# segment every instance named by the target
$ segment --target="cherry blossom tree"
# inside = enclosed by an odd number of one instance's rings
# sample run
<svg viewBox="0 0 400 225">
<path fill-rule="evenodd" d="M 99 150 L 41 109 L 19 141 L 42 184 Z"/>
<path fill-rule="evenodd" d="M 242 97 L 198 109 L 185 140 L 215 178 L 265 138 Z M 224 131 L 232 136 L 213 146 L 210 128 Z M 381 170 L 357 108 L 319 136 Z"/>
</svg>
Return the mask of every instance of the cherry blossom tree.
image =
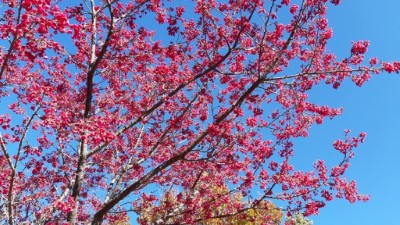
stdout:
<svg viewBox="0 0 400 225">
<path fill-rule="evenodd" d="M 242 215 L 269 200 L 289 215 L 301 213 L 305 216 L 317 214 L 319 209 L 334 198 L 344 198 L 351 202 L 369 199 L 357 192 L 355 182 L 346 180 L 344 174 L 354 153 L 352 149 L 365 140 L 365 133 L 353 136 L 346 131 L 344 137 L 334 142 L 333 147 L 343 158 L 336 166 L 328 167 L 323 160 L 316 161 L 311 171 L 297 171 L 291 161 L 293 153 L 303 154 L 292 142 L 297 138 L 306 137 L 311 126 L 341 114 L 341 109 L 318 105 L 308 100 L 307 92 L 317 85 L 337 89 L 348 78 L 359 87 L 375 73 L 400 71 L 400 62 L 383 62 L 375 58 L 364 60 L 369 41 L 349 42 L 349 56 L 342 59 L 326 48 L 333 33 L 326 18 L 327 9 L 339 4 L 341 0 L 231 0 L 227 1 L 95 0 L 68 1 L 56 0 L 1 0 L 0 39 L 0 126 L 0 219 L 7 224 L 113 224 L 133 217 L 142 204 L 162 205 L 162 197 L 171 190 L 177 190 L 176 204 L 185 206 L 180 212 L 181 224 L 194 224 L 215 218 Z M 212 187 L 227 187 L 226 195 L 216 194 Z M 228 201 L 236 192 L 241 194 L 243 202 Z M 224 210 L 212 210 L 224 205 Z"/>
</svg>

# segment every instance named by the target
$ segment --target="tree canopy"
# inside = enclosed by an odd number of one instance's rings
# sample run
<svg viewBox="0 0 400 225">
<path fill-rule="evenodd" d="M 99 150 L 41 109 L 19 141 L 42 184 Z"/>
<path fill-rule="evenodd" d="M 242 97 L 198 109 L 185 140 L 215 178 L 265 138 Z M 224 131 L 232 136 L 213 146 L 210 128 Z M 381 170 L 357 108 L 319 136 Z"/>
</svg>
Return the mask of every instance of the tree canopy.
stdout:
<svg viewBox="0 0 400 225">
<path fill-rule="evenodd" d="M 303 154 L 293 143 L 298 138 L 306 138 L 311 127 L 341 114 L 342 109 L 317 104 L 309 99 L 307 93 L 317 85 L 337 89 L 347 79 L 361 87 L 373 74 L 399 72 L 400 62 L 383 62 L 376 58 L 364 59 L 370 42 L 364 40 L 349 43 L 349 55 L 340 59 L 327 44 L 333 33 L 326 17 L 329 8 L 339 4 L 341 0 L 231 0 L 227 1 L 97 0 L 0 0 L 0 141 L 0 218 L 8 225 L 28 223 L 37 224 L 123 224 L 141 210 L 151 210 L 157 218 L 149 218 L 149 212 L 136 215 L 142 225 L 161 218 L 182 224 L 212 224 L 245 218 L 278 222 L 281 214 L 310 216 L 318 213 L 320 208 L 335 198 L 343 198 L 351 202 L 368 200 L 368 196 L 358 193 L 355 181 L 346 180 L 344 175 L 354 155 L 353 149 L 365 140 L 366 133 L 352 134 L 346 130 L 343 137 L 334 141 L 333 148 L 343 158 L 331 167 L 322 159 L 316 161 L 310 171 L 296 170 L 291 160 L 294 154 Z M 274 211 L 275 206 L 283 211 Z"/>
</svg>

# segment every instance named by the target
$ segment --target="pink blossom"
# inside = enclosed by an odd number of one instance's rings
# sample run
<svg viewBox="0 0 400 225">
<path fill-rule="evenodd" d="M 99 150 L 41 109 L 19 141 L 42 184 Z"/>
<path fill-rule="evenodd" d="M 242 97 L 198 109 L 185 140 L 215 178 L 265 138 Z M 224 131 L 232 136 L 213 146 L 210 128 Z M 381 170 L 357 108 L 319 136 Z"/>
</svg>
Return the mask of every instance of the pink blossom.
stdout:
<svg viewBox="0 0 400 225">
<path fill-rule="evenodd" d="M 369 41 L 356 41 L 358 42 L 354 42 L 351 50 L 351 53 L 356 55 L 361 54 L 362 54 L 366 53 L 369 45 Z"/>
</svg>

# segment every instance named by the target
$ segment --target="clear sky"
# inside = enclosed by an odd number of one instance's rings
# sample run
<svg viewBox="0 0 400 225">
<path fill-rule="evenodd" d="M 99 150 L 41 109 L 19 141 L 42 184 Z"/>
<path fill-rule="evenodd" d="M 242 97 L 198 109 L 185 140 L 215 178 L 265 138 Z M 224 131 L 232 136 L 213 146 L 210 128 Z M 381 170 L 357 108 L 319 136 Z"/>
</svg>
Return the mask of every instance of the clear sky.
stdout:
<svg viewBox="0 0 400 225">
<path fill-rule="evenodd" d="M 357 87 L 352 82 L 345 82 L 338 90 L 322 85 L 309 93 L 312 100 L 319 104 L 345 108 L 343 114 L 332 120 L 325 120 L 323 124 L 312 129 L 309 138 L 301 139 L 296 142 L 296 169 L 312 170 L 313 162 L 317 159 L 324 159 L 330 165 L 341 160 L 341 156 L 332 147 L 333 141 L 339 138 L 343 138 L 343 130 L 350 129 L 355 136 L 362 131 L 368 132 L 366 142 L 356 149 L 356 155 L 347 173 L 347 178 L 356 180 L 360 192 L 372 195 L 368 203 L 359 202 L 352 205 L 345 200 L 336 199 L 321 210 L 319 215 L 312 217 L 315 225 L 385 225 L 400 224 L 400 222 L 395 221 L 399 212 L 400 196 L 398 192 L 400 185 L 400 143 L 400 117 L 398 117 L 400 109 L 400 75 L 394 74 L 382 74 L 374 77 L 361 88 Z M 329 3 L 328 17 L 329 23 L 333 28 L 334 34 L 327 47 L 341 59 L 349 56 L 352 41 L 367 40 L 371 41 L 367 59 L 376 56 L 383 60 L 400 59 L 400 0 L 342 0 L 340 5 L 336 7 Z"/>
<path fill-rule="evenodd" d="M 350 204 L 345 200 L 335 200 L 322 209 L 319 215 L 312 217 L 315 225 L 393 225 L 400 224 L 397 220 L 399 212 L 400 186 L 400 75 L 394 74 L 382 74 L 374 77 L 360 88 L 348 81 L 337 90 L 323 85 L 310 92 L 310 98 L 320 104 L 344 107 L 344 113 L 330 121 L 325 120 L 321 126 L 316 126 L 311 130 L 310 137 L 297 141 L 296 155 L 297 165 L 310 170 L 315 159 L 325 159 L 331 163 L 339 161 L 341 156 L 331 147 L 334 140 L 343 137 L 343 130 L 348 129 L 352 130 L 355 135 L 362 131 L 368 132 L 366 142 L 356 149 L 356 155 L 347 173 L 347 178 L 356 180 L 360 192 L 371 195 L 370 202 Z M 386 60 L 395 59 L 400 61 L 400 0 L 342 0 L 338 8 L 329 3 L 328 17 L 329 23 L 333 28 L 334 34 L 328 45 L 330 50 L 342 57 L 349 56 L 352 41 L 367 40 L 371 42 L 367 57 L 377 56 L 381 59 Z"/>
<path fill-rule="evenodd" d="M 371 195 L 370 202 L 350 204 L 345 200 L 335 200 L 322 209 L 319 215 L 312 217 L 315 225 L 395 225 L 400 224 L 398 220 L 400 197 L 400 81 L 400 75 L 394 74 L 381 74 L 374 77 L 361 88 L 357 87 L 350 82 L 346 82 L 338 90 L 322 85 L 309 93 L 311 99 L 320 104 L 340 107 L 344 107 L 344 113 L 332 120 L 325 120 L 322 125 L 313 127 L 308 138 L 297 141 L 296 156 L 299 166 L 310 170 L 315 159 L 326 159 L 330 162 L 338 161 L 340 155 L 331 147 L 334 140 L 343 137 L 343 130 L 348 129 L 352 130 L 355 135 L 362 131 L 368 132 L 366 142 L 356 149 L 356 155 L 347 173 L 347 178 L 356 180 L 360 192 Z M 329 23 L 333 28 L 334 34 L 328 45 L 330 50 L 342 57 L 348 57 L 352 41 L 367 40 L 371 42 L 367 57 L 376 56 L 384 60 L 396 59 L 400 61 L 400 0 L 342 0 L 340 5 L 336 7 L 329 3 L 328 17 Z"/>
<path fill-rule="evenodd" d="M 310 98 L 321 104 L 344 107 L 344 114 L 330 121 L 325 121 L 323 125 L 313 128 L 309 138 L 299 141 L 299 145 L 303 148 L 299 153 L 299 158 L 307 161 L 309 157 L 320 157 L 324 159 L 337 156 L 329 147 L 335 139 L 341 138 L 344 129 L 350 129 L 356 134 L 362 131 L 368 132 L 366 142 L 356 149 L 356 155 L 347 174 L 347 178 L 356 180 L 360 193 L 371 194 L 370 202 L 351 204 L 344 200 L 335 200 L 320 211 L 320 215 L 312 217 L 315 225 L 375 225 L 400 224 L 398 220 L 400 197 L 399 193 L 400 181 L 400 119 L 399 115 L 400 107 L 400 75 L 394 74 L 382 74 L 374 77 L 360 89 L 348 81 L 337 90 L 331 90 L 325 86 L 319 87 L 310 93 Z M 381 59 L 386 60 L 395 59 L 400 61 L 400 0 L 342 0 L 339 7 L 330 7 L 328 15 L 329 22 L 334 31 L 334 37 L 329 43 L 329 49 L 340 56 L 344 57 L 348 56 L 352 41 L 367 40 L 371 42 L 367 57 L 377 56 Z"/>
</svg>

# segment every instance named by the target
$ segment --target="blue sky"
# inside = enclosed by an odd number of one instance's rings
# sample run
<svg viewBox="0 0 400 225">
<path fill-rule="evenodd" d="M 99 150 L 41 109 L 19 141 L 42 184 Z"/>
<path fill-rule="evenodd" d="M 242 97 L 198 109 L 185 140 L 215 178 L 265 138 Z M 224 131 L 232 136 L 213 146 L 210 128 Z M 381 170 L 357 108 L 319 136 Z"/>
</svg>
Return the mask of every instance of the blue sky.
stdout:
<svg viewBox="0 0 400 225">
<path fill-rule="evenodd" d="M 317 87 L 309 93 L 311 99 L 316 103 L 338 107 L 344 107 L 344 113 L 332 120 L 325 120 L 322 125 L 313 127 L 308 138 L 296 141 L 296 164 L 298 169 L 310 170 L 314 161 L 318 159 L 326 159 L 328 166 L 340 161 L 342 156 L 332 149 L 332 141 L 343 137 L 343 130 L 350 129 L 355 136 L 362 131 L 368 132 L 366 142 L 356 149 L 356 155 L 347 174 L 349 180 L 356 179 L 360 193 L 371 194 L 371 200 L 366 203 L 362 202 L 351 204 L 344 200 L 335 200 L 322 209 L 319 215 L 312 217 L 315 225 L 380 225 L 393 224 L 393 220 L 398 213 L 397 207 L 400 197 L 397 193 L 400 182 L 398 163 L 400 156 L 398 140 L 400 140 L 400 119 L 397 115 L 400 110 L 400 76 L 393 74 L 382 74 L 374 77 L 361 88 L 357 87 L 352 82 L 345 82 L 338 90 L 322 85 Z M 349 56 L 352 41 L 367 40 L 371 42 L 367 58 L 377 56 L 383 60 L 400 60 L 400 15 L 398 11 L 400 0 L 383 0 L 379 1 L 365 0 L 343 0 L 339 7 L 335 7 L 329 3 L 328 17 L 329 21 L 334 30 L 334 36 L 329 43 L 329 50 L 337 54 L 341 58 Z"/>
<path fill-rule="evenodd" d="M 335 200 L 322 209 L 319 215 L 312 217 L 315 225 L 378 225 L 395 224 L 394 220 L 397 218 L 400 199 L 398 192 L 400 185 L 399 163 L 400 157 L 400 116 L 400 75 L 392 74 L 382 74 L 374 77 L 361 88 L 348 81 L 337 90 L 321 85 L 309 93 L 311 99 L 320 104 L 330 105 L 345 108 L 343 114 L 330 121 L 326 119 L 321 126 L 316 126 L 311 130 L 309 138 L 298 140 L 296 160 L 302 161 L 298 165 L 310 169 L 316 158 L 326 159 L 330 162 L 338 161 L 340 155 L 332 149 L 332 143 L 335 139 L 343 137 L 343 130 L 350 129 L 355 135 L 364 130 L 368 134 L 366 142 L 356 149 L 356 155 L 347 174 L 347 178 L 356 180 L 361 193 L 370 194 L 372 199 L 368 202 L 351 204 L 344 200 Z M 348 57 L 352 41 L 367 40 L 371 42 L 367 57 L 377 56 L 383 60 L 400 60 L 400 0 L 383 0 L 379 1 L 367 0 L 343 0 L 338 8 L 330 5 L 328 16 L 329 22 L 334 30 L 334 36 L 329 43 L 329 49 L 342 57 Z"/>
<path fill-rule="evenodd" d="M 344 106 L 344 113 L 334 119 L 312 129 L 309 138 L 299 141 L 299 145 L 302 149 L 298 154 L 306 161 L 310 156 L 326 159 L 337 156 L 329 147 L 335 139 L 341 138 L 344 129 L 350 129 L 356 134 L 362 131 L 368 132 L 366 142 L 356 149 L 356 155 L 347 174 L 347 179 L 355 179 L 361 193 L 371 194 L 370 202 L 351 204 L 344 200 L 335 200 L 322 209 L 319 215 L 312 218 L 315 225 L 377 225 L 394 224 L 398 214 L 398 205 L 400 198 L 398 192 L 400 184 L 399 164 L 400 154 L 400 119 L 399 115 L 400 107 L 400 75 L 394 74 L 381 74 L 374 77 L 360 89 L 348 81 L 337 90 L 330 89 L 325 86 L 318 87 L 310 93 L 310 98 L 321 104 Z M 383 60 L 400 60 L 400 15 L 398 10 L 400 6 L 400 0 L 383 0 L 379 1 L 365 0 L 343 0 L 338 8 L 330 6 L 328 15 L 329 23 L 334 29 L 334 37 L 329 43 L 330 50 L 342 57 L 348 56 L 352 41 L 367 40 L 371 42 L 367 57 L 377 56 Z"/>
<path fill-rule="evenodd" d="M 367 203 L 359 202 L 351 204 L 345 200 L 337 199 L 328 203 L 326 207 L 321 210 L 320 214 L 311 218 L 315 225 L 379 225 L 394 224 L 394 220 L 398 214 L 398 205 L 400 197 L 397 193 L 400 186 L 399 162 L 400 158 L 400 116 L 400 75 L 383 73 L 374 77 L 361 88 L 357 87 L 351 82 L 346 82 L 336 91 L 330 86 L 320 85 L 309 93 L 311 100 L 322 105 L 327 105 L 344 108 L 343 114 L 331 120 L 325 120 L 322 125 L 313 127 L 308 138 L 296 140 L 296 150 L 295 165 L 297 169 L 311 170 L 315 159 L 324 159 L 330 165 L 341 160 L 341 154 L 331 148 L 333 141 L 339 138 L 343 138 L 344 129 L 350 129 L 353 135 L 357 135 L 363 131 L 367 132 L 367 140 L 355 150 L 356 154 L 346 176 L 350 180 L 356 180 L 360 192 L 371 195 L 371 199 Z M 350 56 L 351 42 L 359 40 L 367 40 L 371 41 L 367 59 L 376 55 L 381 60 L 400 60 L 400 0 L 383 0 L 379 1 L 367 0 L 342 0 L 340 5 L 336 7 L 329 3 L 328 17 L 329 23 L 335 33 L 328 45 L 328 49 L 342 58 Z"/>
</svg>

